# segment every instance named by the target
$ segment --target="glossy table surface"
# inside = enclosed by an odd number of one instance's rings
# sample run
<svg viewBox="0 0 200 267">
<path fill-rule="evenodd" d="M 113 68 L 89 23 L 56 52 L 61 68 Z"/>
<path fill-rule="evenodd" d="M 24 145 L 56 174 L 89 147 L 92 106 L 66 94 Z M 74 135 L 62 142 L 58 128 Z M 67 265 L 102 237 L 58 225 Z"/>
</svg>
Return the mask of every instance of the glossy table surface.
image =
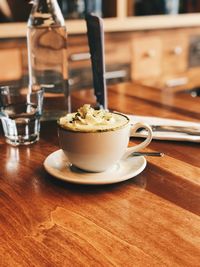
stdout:
<svg viewBox="0 0 200 267">
<path fill-rule="evenodd" d="M 0 266 L 11 267 L 38 266 L 42 267 L 57 266 L 147 266 L 199 266 L 200 260 L 200 143 L 154 140 L 146 150 L 151 151 L 161 151 L 165 153 L 164 158 L 148 157 L 146 169 L 136 177 L 120 183 L 96 186 L 71 184 L 57 179 L 46 172 L 43 166 L 44 159 L 51 153 L 59 149 L 57 134 L 56 122 L 42 122 L 40 141 L 30 146 L 15 147 L 5 144 L 2 131 L 0 133 L 0 152 L 1 156 L 0 169 Z M 156 116 L 193 121 L 200 121 L 200 97 L 192 98 L 189 94 L 169 92 L 127 83 L 108 87 L 108 101 L 110 109 L 130 114 Z M 73 98 L 74 108 L 94 100 L 91 90 L 75 92 Z M 141 142 L 139 138 L 131 139 L 130 144 Z"/>
</svg>

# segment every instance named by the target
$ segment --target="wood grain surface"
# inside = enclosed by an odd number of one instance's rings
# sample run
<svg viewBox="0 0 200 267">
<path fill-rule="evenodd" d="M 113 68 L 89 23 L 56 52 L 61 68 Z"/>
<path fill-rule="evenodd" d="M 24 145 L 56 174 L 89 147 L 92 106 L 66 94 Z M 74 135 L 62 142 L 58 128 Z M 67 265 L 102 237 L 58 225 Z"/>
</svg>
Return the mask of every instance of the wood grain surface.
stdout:
<svg viewBox="0 0 200 267">
<path fill-rule="evenodd" d="M 57 134 L 56 122 L 42 122 L 40 141 L 30 146 L 15 147 L 5 144 L 2 129 L 0 137 L 0 152 L 1 156 L 0 167 L 0 267 L 25 267 L 96 266 L 124 266 L 129 267 L 159 266 L 179 267 L 199 266 L 200 258 L 200 144 L 190 142 L 158 141 L 154 140 L 146 150 L 151 151 L 162 151 L 166 155 L 162 158 L 147 157 L 147 167 L 141 174 L 134 178 L 121 183 L 101 186 L 77 185 L 57 180 L 46 172 L 43 167 L 44 160 L 51 153 L 59 149 Z M 113 86 L 108 89 L 108 103 L 110 109 L 132 114 L 199 121 L 200 117 L 200 98 L 193 98 L 189 95 L 182 93 L 174 94 L 148 87 L 129 83 Z M 73 104 L 74 108 L 85 103 L 94 102 L 93 92 L 88 90 L 73 93 Z M 140 142 L 139 137 L 130 141 L 130 145 Z"/>
</svg>

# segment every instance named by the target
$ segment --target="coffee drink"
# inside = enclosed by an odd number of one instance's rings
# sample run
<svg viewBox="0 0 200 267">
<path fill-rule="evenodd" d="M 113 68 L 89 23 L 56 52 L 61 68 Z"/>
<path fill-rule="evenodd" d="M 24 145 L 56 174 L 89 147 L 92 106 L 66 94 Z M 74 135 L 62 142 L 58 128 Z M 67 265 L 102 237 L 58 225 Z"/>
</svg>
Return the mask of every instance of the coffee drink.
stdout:
<svg viewBox="0 0 200 267">
<path fill-rule="evenodd" d="M 142 123 L 130 124 L 129 118 L 123 114 L 110 112 L 106 110 L 95 110 L 88 105 L 84 105 L 83 107 L 79 108 L 77 112 L 68 114 L 58 120 L 58 133 L 60 148 L 61 148 L 71 164 L 83 170 L 91 172 L 102 172 L 107 170 L 120 160 L 126 160 L 133 152 L 138 151 L 146 147 L 151 142 L 152 136 L 152 131 L 149 125 Z M 148 134 L 145 140 L 139 144 L 131 147 L 128 147 L 130 136 L 141 127 L 147 129 Z"/>
<path fill-rule="evenodd" d="M 58 122 L 61 127 L 68 130 L 80 132 L 95 132 L 108 131 L 117 129 L 126 125 L 129 121 L 128 117 L 118 113 L 113 113 L 106 110 L 97 110 L 93 109 L 90 105 L 86 104 L 83 107 L 79 108 L 77 112 L 68 114 L 65 116 L 60 118 Z"/>
</svg>

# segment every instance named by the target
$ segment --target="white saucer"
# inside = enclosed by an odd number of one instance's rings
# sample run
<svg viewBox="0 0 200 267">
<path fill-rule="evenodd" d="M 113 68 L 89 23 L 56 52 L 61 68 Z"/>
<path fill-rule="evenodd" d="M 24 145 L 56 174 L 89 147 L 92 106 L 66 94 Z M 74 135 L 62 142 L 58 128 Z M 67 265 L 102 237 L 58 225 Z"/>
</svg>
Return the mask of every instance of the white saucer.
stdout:
<svg viewBox="0 0 200 267">
<path fill-rule="evenodd" d="M 53 176 L 57 178 L 68 182 L 80 184 L 110 184 L 119 182 L 127 180 L 134 177 L 139 174 L 145 169 L 146 165 L 146 160 L 143 156 L 131 157 L 116 164 L 105 172 L 95 173 L 83 171 L 73 166 L 71 166 L 67 158 L 61 149 L 52 153 L 46 158 L 44 162 L 44 166 L 47 172 Z"/>
</svg>

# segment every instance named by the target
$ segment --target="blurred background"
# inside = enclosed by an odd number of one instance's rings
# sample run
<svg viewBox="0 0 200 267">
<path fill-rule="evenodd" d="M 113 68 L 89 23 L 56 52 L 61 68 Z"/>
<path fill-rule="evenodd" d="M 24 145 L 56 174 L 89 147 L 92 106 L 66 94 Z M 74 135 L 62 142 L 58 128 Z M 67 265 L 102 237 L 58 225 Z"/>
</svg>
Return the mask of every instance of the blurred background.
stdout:
<svg viewBox="0 0 200 267">
<path fill-rule="evenodd" d="M 70 85 L 72 90 L 78 90 L 82 88 L 90 88 L 92 84 L 90 57 L 87 40 L 84 18 L 85 11 L 92 12 L 104 18 L 105 38 L 106 72 L 107 83 L 110 84 L 135 80 L 134 81 L 155 87 L 161 89 L 168 89 L 178 91 L 182 90 L 191 91 L 198 90 L 200 83 L 199 75 L 200 67 L 200 1 L 196 0 L 92 0 L 86 1 L 82 0 L 57 0 L 60 6 L 65 19 L 68 32 L 68 56 L 66 60 L 69 64 L 69 69 Z M 0 83 L 26 83 L 28 78 L 27 63 L 26 32 L 27 22 L 32 5 L 30 0 L 0 0 Z"/>
<path fill-rule="evenodd" d="M 187 13 L 195 13 L 200 11 L 200 1 L 196 0 L 144 0 L 131 0 L 127 2 L 129 7 L 128 14 L 130 16 L 142 16 L 168 14 L 176 13 L 180 14 Z M 65 19 L 79 19 L 84 17 L 85 9 L 96 14 L 105 18 L 108 17 L 116 17 L 116 5 L 117 1 L 115 0 L 56 0 L 59 4 Z M 27 20 L 32 6 L 32 1 L 28 0 L 0 0 L 0 22 L 21 22 Z M 121 2 L 126 2 L 126 0 L 124 1 L 121 0 Z"/>
</svg>

